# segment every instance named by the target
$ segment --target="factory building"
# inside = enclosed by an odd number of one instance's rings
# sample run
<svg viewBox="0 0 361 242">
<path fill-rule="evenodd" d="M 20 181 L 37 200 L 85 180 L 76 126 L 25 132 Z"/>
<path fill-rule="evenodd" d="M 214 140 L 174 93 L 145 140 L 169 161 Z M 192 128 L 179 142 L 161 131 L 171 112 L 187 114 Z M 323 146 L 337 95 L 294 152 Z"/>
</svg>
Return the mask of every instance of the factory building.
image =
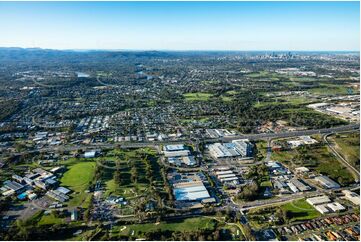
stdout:
<svg viewBox="0 0 361 242">
<path fill-rule="evenodd" d="M 331 212 L 330 211 L 328 207 L 326 205 L 322 204 L 321 205 L 317 205 L 313 207 L 322 214 L 326 214 Z"/>
<path fill-rule="evenodd" d="M 177 201 L 192 201 L 201 200 L 206 198 L 210 198 L 210 196 L 206 188 L 203 183 L 200 181 L 198 182 L 191 182 L 179 183 L 174 185 L 173 193 Z"/>
<path fill-rule="evenodd" d="M 306 200 L 309 204 L 315 206 L 313 205 L 317 205 L 331 202 L 331 201 L 328 196 L 324 195 L 322 196 L 314 197 L 306 199 Z"/>
<path fill-rule="evenodd" d="M 178 144 L 176 145 L 167 145 L 163 147 L 163 152 L 166 158 L 167 157 L 174 157 L 187 156 L 191 153 L 190 152 L 188 149 L 187 150 L 183 144 Z"/>
<path fill-rule="evenodd" d="M 237 156 L 246 157 L 252 157 L 253 155 L 253 148 L 254 148 L 253 144 L 248 141 L 250 140 L 244 139 L 240 140 L 234 140 L 230 143 L 225 143 L 223 144 L 219 143 L 215 143 L 209 146 L 209 150 L 211 155 L 216 158 L 239 157 Z"/>
<path fill-rule="evenodd" d="M 231 184 L 235 185 L 239 184 L 239 180 L 235 173 L 231 170 L 229 168 L 223 167 L 219 167 L 221 168 L 216 168 L 215 174 L 218 180 L 223 183 Z"/>
<path fill-rule="evenodd" d="M 336 188 L 340 188 L 340 185 L 328 177 L 323 175 L 321 175 L 316 177 L 315 176 L 315 181 L 319 183 L 324 187 L 329 189 Z"/>
<path fill-rule="evenodd" d="M 305 184 L 303 183 L 305 182 L 303 182 L 298 179 L 294 178 L 289 181 L 298 189 L 298 190 L 302 192 L 311 190 L 311 187 Z"/>
<path fill-rule="evenodd" d="M 354 204 L 356 205 L 360 205 L 360 196 L 354 192 L 348 191 L 350 190 L 343 190 L 342 192 L 345 196 L 343 198 L 350 201 Z"/>
<path fill-rule="evenodd" d="M 253 152 L 254 146 L 248 139 L 243 139 L 239 140 L 233 140 L 232 143 L 234 143 L 236 147 L 236 148 L 241 155 L 241 156 L 246 157 L 251 157 L 253 156 Z"/>
<path fill-rule="evenodd" d="M 207 201 L 211 197 L 208 191 L 203 182 L 206 178 L 203 173 L 168 173 L 168 179 L 173 187 L 173 194 L 176 201 L 185 202 L 196 202 L 194 201 L 202 202 L 203 200 Z"/>
</svg>

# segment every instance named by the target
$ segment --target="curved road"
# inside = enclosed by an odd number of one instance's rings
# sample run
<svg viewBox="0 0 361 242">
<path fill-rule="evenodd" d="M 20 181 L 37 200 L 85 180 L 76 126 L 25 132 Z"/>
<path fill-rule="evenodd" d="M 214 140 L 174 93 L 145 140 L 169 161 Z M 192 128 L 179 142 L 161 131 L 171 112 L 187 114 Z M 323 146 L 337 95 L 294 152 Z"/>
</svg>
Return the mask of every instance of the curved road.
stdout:
<svg viewBox="0 0 361 242">
<path fill-rule="evenodd" d="M 328 146 L 336 157 L 343 163 L 343 165 L 347 167 L 353 174 L 355 178 L 355 181 L 358 182 L 360 177 L 360 172 L 347 161 L 344 157 L 340 155 L 328 140 L 328 136 L 332 135 L 334 133 L 329 133 L 325 135 L 324 135 L 323 139 Z"/>
</svg>

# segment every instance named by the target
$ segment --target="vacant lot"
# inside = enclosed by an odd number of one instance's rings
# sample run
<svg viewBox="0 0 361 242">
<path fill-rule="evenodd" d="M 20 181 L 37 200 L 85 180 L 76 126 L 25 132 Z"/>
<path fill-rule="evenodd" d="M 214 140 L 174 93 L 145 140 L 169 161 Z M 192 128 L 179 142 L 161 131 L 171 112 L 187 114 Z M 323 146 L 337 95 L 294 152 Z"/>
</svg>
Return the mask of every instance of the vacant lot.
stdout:
<svg viewBox="0 0 361 242">
<path fill-rule="evenodd" d="M 360 168 L 360 136 L 358 132 L 356 133 L 351 133 L 339 134 L 331 136 L 331 140 L 335 143 L 335 147 L 338 152 L 339 153 L 353 166 L 358 169 Z"/>
<path fill-rule="evenodd" d="M 341 164 L 325 145 L 321 144 L 314 145 L 310 145 L 304 146 L 294 149 L 282 151 L 273 151 L 270 159 L 279 161 L 291 166 L 296 167 L 301 166 L 305 166 L 316 171 L 320 173 L 328 176 L 342 185 L 346 185 L 352 183 L 353 179 L 352 174 L 348 171 L 346 167 Z"/>
<path fill-rule="evenodd" d="M 285 211 L 290 221 L 297 221 L 308 220 L 316 218 L 322 215 L 309 204 L 307 203 L 305 199 L 301 199 L 299 200 L 293 201 L 289 203 L 287 203 L 281 206 L 281 209 Z"/>
<path fill-rule="evenodd" d="M 271 225 L 278 225 L 282 224 L 296 221 L 300 221 L 313 219 L 318 217 L 322 215 L 310 205 L 306 201 L 305 199 L 301 199 L 293 201 L 280 205 L 275 205 L 268 207 L 264 208 L 252 209 L 248 212 L 248 216 L 251 226 L 257 228 L 257 229 L 269 227 Z M 282 214 L 278 213 L 282 210 Z"/>
</svg>

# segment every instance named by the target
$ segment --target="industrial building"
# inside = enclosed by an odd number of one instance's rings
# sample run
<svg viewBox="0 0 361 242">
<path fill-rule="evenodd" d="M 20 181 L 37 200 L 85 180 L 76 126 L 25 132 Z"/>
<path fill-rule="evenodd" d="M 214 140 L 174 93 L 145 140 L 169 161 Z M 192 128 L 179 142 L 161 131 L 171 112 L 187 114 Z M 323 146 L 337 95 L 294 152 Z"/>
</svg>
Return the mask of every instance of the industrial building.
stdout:
<svg viewBox="0 0 361 242">
<path fill-rule="evenodd" d="M 326 205 L 322 204 L 321 205 L 317 205 L 313 207 L 322 214 L 326 214 L 331 212 L 330 211 L 328 207 Z"/>
<path fill-rule="evenodd" d="M 333 212 L 340 212 L 346 210 L 346 209 L 344 206 L 337 202 L 331 202 L 331 201 L 328 196 L 327 196 L 323 195 L 325 196 L 320 196 L 306 199 L 307 202 L 311 205 L 318 211 L 322 214 L 325 214 Z"/>
<path fill-rule="evenodd" d="M 190 202 L 197 201 L 202 202 L 203 200 L 211 198 L 208 191 L 203 182 L 205 178 L 204 174 L 200 173 L 168 173 L 168 179 L 173 187 L 173 194 L 177 202 L 178 201 Z"/>
<path fill-rule="evenodd" d="M 210 198 L 210 196 L 206 188 L 202 182 L 188 182 L 184 183 L 176 184 L 174 186 L 173 193 L 177 201 L 190 201 L 201 200 L 206 198 Z"/>
<path fill-rule="evenodd" d="M 317 205 L 331 202 L 331 201 L 328 196 L 324 195 L 323 196 L 319 196 L 306 199 L 306 200 L 309 204 L 315 206 L 313 205 Z"/>
<path fill-rule="evenodd" d="M 182 166 L 180 165 L 184 164 L 188 166 L 195 166 L 197 163 L 193 156 L 183 156 L 179 157 L 168 157 L 168 161 L 169 163 L 177 166 Z"/>
<path fill-rule="evenodd" d="M 230 184 L 234 185 L 238 185 L 239 183 L 239 179 L 234 172 L 227 167 L 218 167 L 220 168 L 216 168 L 215 174 L 218 180 L 222 183 Z"/>
<path fill-rule="evenodd" d="M 298 190 L 302 192 L 311 190 L 311 187 L 307 185 L 302 181 L 298 179 L 294 178 L 290 180 L 290 181 Z"/>
<path fill-rule="evenodd" d="M 324 187 L 329 189 L 336 188 L 340 188 L 340 185 L 328 177 L 323 175 L 321 175 L 316 177 L 315 176 L 315 181 L 319 183 Z"/>
<path fill-rule="evenodd" d="M 175 145 L 167 145 L 163 147 L 163 152 L 165 157 L 176 157 L 187 156 L 191 153 L 190 152 L 188 149 L 187 150 L 183 144 L 179 144 Z"/>
<path fill-rule="evenodd" d="M 176 144 L 178 145 L 165 145 L 163 148 L 163 153 L 164 155 L 167 159 L 169 163 L 173 165 L 180 166 L 183 164 L 187 166 L 193 166 L 197 165 L 197 163 L 194 157 L 195 156 L 192 156 L 190 151 L 185 145 L 181 144 Z"/>
<path fill-rule="evenodd" d="M 240 153 L 242 157 L 251 157 L 253 156 L 253 152 L 254 146 L 248 139 L 241 139 L 239 140 L 233 140 L 232 143 L 234 143 L 236 147 L 236 148 Z"/>
<path fill-rule="evenodd" d="M 342 192 L 345 196 L 343 198 L 350 201 L 354 204 L 356 205 L 360 205 L 360 196 L 354 192 L 348 191 L 350 190 L 343 190 Z"/>
<path fill-rule="evenodd" d="M 331 209 L 334 212 L 340 212 L 346 210 L 346 208 L 344 206 L 337 202 L 335 202 L 327 204 L 327 207 Z"/>
<path fill-rule="evenodd" d="M 225 144 L 217 143 L 211 144 L 209 147 L 210 154 L 215 158 L 219 158 L 236 157 L 240 156 L 243 157 L 252 157 L 253 155 L 253 151 L 254 145 L 247 140 L 247 139 L 244 139 L 240 140 L 234 140 L 230 143 L 223 143 Z"/>
</svg>

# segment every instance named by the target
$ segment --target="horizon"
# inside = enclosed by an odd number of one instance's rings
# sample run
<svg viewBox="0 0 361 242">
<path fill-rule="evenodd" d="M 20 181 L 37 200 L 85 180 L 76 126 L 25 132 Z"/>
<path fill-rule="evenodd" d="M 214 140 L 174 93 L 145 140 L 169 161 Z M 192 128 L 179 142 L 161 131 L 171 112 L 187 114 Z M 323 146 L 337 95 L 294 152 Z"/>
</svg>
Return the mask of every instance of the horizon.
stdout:
<svg viewBox="0 0 361 242">
<path fill-rule="evenodd" d="M 190 49 L 188 50 L 166 49 L 60 49 L 52 48 L 30 47 L 22 47 L 12 46 L 8 47 L 0 46 L 0 49 L 11 49 L 34 50 L 62 51 L 67 52 L 65 51 L 74 52 L 94 52 L 98 51 L 111 52 L 326 52 L 324 53 L 331 52 L 353 52 L 360 53 L 360 50 L 221 50 L 223 49 L 215 50 L 209 50 L 205 49 L 201 50 L 194 50 Z"/>
<path fill-rule="evenodd" d="M 320 51 L 360 51 L 359 41 L 360 29 L 359 2 L 0 2 L 0 13 L 3 17 L 0 28 L 3 34 L 0 38 L 0 46 L 7 48 L 13 47 L 67 50 L 150 51 L 154 50 L 165 51 Z"/>
</svg>

